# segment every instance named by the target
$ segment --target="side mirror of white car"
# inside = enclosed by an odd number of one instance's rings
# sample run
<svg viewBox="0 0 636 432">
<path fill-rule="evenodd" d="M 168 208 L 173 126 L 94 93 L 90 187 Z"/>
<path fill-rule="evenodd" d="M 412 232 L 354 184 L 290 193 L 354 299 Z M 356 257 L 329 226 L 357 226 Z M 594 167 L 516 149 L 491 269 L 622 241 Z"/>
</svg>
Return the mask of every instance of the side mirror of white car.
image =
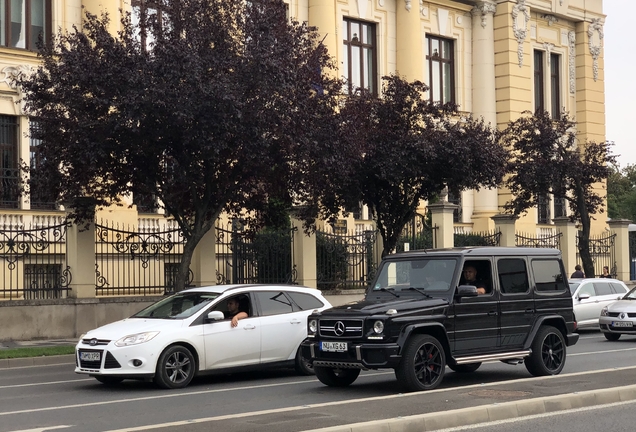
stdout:
<svg viewBox="0 0 636 432">
<path fill-rule="evenodd" d="M 223 312 L 221 311 L 212 311 L 208 313 L 207 317 L 207 321 L 215 321 L 222 320 L 225 318 Z"/>
<path fill-rule="evenodd" d="M 581 294 L 578 296 L 579 300 L 583 300 L 591 298 L 589 294 Z"/>
</svg>

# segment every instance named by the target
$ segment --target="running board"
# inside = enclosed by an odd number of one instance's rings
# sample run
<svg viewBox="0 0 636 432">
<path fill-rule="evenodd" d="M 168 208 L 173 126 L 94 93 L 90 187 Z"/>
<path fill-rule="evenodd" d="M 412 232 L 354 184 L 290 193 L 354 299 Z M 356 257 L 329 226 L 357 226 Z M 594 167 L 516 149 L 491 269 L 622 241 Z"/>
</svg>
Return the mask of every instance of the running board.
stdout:
<svg viewBox="0 0 636 432">
<path fill-rule="evenodd" d="M 505 360 L 518 359 L 526 357 L 531 354 L 531 350 L 526 350 L 522 351 L 510 352 L 503 353 L 473 356 L 456 358 L 455 361 L 456 364 L 463 364 L 476 363 L 488 361 L 501 360 Z"/>
</svg>

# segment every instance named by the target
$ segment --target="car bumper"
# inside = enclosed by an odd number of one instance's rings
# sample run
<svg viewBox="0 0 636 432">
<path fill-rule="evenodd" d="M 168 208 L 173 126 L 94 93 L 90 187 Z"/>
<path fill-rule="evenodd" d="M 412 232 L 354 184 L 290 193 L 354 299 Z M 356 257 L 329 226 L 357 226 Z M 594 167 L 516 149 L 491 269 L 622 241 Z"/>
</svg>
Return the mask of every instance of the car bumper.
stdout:
<svg viewBox="0 0 636 432">
<path fill-rule="evenodd" d="M 76 365 L 75 372 L 80 374 L 128 377 L 152 377 L 155 373 L 157 359 L 155 353 L 160 352 L 158 348 L 154 350 L 146 344 L 124 347 L 116 347 L 111 341 L 108 345 L 100 346 L 92 346 L 81 342 L 76 346 L 75 355 Z"/>
<path fill-rule="evenodd" d="M 343 352 L 329 352 L 321 350 L 321 344 L 319 341 L 307 340 L 301 344 L 302 354 L 308 360 L 315 366 L 319 366 L 339 368 L 373 369 L 388 368 L 395 368 L 398 364 L 400 360 L 399 351 L 399 346 L 394 343 L 367 343 L 347 341 L 347 350 Z"/>
<path fill-rule="evenodd" d="M 622 319 L 614 317 L 599 317 L 599 327 L 601 331 L 606 333 L 627 334 L 636 334 L 636 320 L 630 318 Z"/>
</svg>

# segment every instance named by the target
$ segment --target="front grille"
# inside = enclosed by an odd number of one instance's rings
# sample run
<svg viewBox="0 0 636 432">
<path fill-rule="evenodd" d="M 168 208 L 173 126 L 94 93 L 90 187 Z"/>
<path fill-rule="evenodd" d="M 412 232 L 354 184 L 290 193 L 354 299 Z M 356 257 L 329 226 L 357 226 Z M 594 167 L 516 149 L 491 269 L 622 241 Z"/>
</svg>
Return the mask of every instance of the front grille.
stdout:
<svg viewBox="0 0 636 432">
<path fill-rule="evenodd" d="M 115 358 L 110 352 L 106 352 L 106 356 L 104 364 L 104 368 L 107 369 L 112 369 L 121 368 L 121 366 L 117 360 Z"/>
<path fill-rule="evenodd" d="M 81 342 L 86 345 L 97 346 L 102 346 L 110 344 L 110 340 L 97 339 L 91 338 L 83 338 Z M 90 342 L 95 341 L 92 343 Z"/>
<path fill-rule="evenodd" d="M 82 349 L 78 350 L 78 355 L 80 367 L 86 369 L 100 369 L 101 365 L 101 360 L 103 357 L 103 351 L 101 350 L 89 350 Z M 81 360 L 81 353 L 85 352 L 99 352 L 100 354 L 100 360 L 98 361 L 93 361 Z"/>
<path fill-rule="evenodd" d="M 363 336 L 363 320 L 359 320 L 345 319 L 341 320 L 333 319 L 319 321 L 319 328 L 320 336 L 332 338 L 358 338 Z"/>
<path fill-rule="evenodd" d="M 608 312 L 608 316 L 613 317 L 619 317 L 621 313 L 619 312 Z M 626 313 L 626 317 L 632 318 L 636 318 L 636 313 Z"/>
</svg>

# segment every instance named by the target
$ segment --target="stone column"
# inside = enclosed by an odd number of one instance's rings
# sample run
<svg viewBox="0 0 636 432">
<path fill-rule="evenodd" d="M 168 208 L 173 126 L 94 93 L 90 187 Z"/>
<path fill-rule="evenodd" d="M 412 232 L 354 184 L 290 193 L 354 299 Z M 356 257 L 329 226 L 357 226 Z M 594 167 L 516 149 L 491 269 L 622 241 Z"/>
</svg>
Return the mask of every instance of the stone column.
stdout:
<svg viewBox="0 0 636 432">
<path fill-rule="evenodd" d="M 626 219 L 614 219 L 607 222 L 613 234 L 616 234 L 615 245 L 615 251 L 616 267 L 617 273 L 616 278 L 623 281 L 630 281 L 630 264 L 629 237 L 628 225 L 632 222 Z"/>
<path fill-rule="evenodd" d="M 432 220 L 432 224 L 435 230 L 434 233 L 434 248 L 450 248 L 454 247 L 454 232 L 453 211 L 459 206 L 446 202 L 439 202 L 441 203 L 429 204 L 428 208 L 431 212 Z"/>
<path fill-rule="evenodd" d="M 396 0 L 396 22 L 397 26 L 396 39 L 396 72 L 408 81 L 418 80 L 428 82 L 428 78 L 424 76 L 424 46 L 425 42 L 422 31 L 419 3 L 408 0 Z"/>
<path fill-rule="evenodd" d="M 194 286 L 208 286 L 217 284 L 216 271 L 217 262 L 216 261 L 216 229 L 214 224 L 211 229 L 206 233 L 197 245 L 193 253 L 191 264 L 191 268 L 194 274 L 192 282 Z"/>
<path fill-rule="evenodd" d="M 95 225 L 91 222 L 88 226 L 73 224 L 67 228 L 67 261 L 71 274 L 69 297 L 76 298 L 95 298 L 96 287 L 95 283 L 96 279 L 95 266 L 96 262 L 95 251 Z"/>
<path fill-rule="evenodd" d="M 297 275 L 296 280 L 298 284 L 313 288 L 317 288 L 316 253 L 316 238 L 315 234 L 306 235 L 303 230 L 302 221 L 292 217 L 292 226 L 297 229 L 294 234 L 293 252 L 294 264 L 296 268 Z"/>
<path fill-rule="evenodd" d="M 494 128 L 497 124 L 496 90 L 495 81 L 495 65 L 494 32 L 493 20 L 497 7 L 494 1 L 477 1 L 475 6 L 472 10 L 472 49 L 473 53 L 472 60 L 472 112 L 475 117 L 481 117 Z M 494 226 L 492 216 L 498 213 L 498 190 L 494 189 L 481 189 L 475 193 L 474 206 L 472 218 L 474 231 L 489 231 Z"/>
<path fill-rule="evenodd" d="M 574 223 L 567 217 L 558 217 L 553 219 L 557 232 L 561 233 L 560 246 L 562 254 L 562 257 L 566 272 L 569 276 L 574 270 L 574 268 L 577 263 L 576 257 L 577 253 L 576 245 L 577 231 Z"/>
<path fill-rule="evenodd" d="M 338 50 L 339 46 L 342 42 L 342 38 L 337 38 L 343 23 L 336 20 L 337 16 L 336 11 L 336 0 L 309 0 L 308 15 L 308 25 L 316 27 L 320 35 L 318 39 L 323 42 L 331 56 L 338 59 Z M 336 63 L 340 64 L 339 59 Z"/>
<path fill-rule="evenodd" d="M 515 224 L 518 218 L 518 217 L 513 215 L 507 214 L 498 214 L 490 218 L 494 221 L 495 231 L 501 231 L 500 246 L 505 247 L 516 247 L 516 237 Z"/>
</svg>

